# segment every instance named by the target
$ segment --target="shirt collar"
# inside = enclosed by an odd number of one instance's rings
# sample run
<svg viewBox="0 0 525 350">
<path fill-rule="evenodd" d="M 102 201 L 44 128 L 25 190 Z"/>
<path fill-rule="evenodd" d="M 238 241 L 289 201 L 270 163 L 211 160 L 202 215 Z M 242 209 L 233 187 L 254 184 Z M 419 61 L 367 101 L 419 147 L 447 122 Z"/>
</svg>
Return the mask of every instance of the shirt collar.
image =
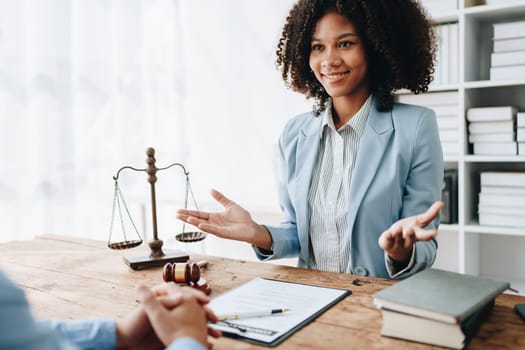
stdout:
<svg viewBox="0 0 525 350">
<path fill-rule="evenodd" d="M 350 118 L 348 122 L 339 129 L 340 130 L 348 126 L 352 128 L 358 135 L 359 137 L 363 134 L 367 119 L 371 109 L 372 101 L 372 95 L 370 95 L 362 106 L 356 114 Z M 332 109 L 332 104 L 333 103 L 329 102 L 322 115 L 322 120 L 320 132 L 322 137 L 325 127 L 328 127 L 336 131 L 333 120 Z"/>
</svg>

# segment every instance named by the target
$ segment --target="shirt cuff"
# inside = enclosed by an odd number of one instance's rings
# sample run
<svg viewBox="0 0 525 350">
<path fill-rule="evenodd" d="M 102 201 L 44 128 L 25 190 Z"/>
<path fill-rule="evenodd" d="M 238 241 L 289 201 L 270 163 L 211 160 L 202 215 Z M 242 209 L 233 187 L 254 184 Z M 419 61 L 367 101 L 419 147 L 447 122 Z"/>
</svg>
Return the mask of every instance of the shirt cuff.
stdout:
<svg viewBox="0 0 525 350">
<path fill-rule="evenodd" d="M 176 340 L 169 345 L 166 349 L 167 350 L 207 350 L 207 349 L 204 345 L 192 338 L 187 337 L 183 337 Z"/>
<path fill-rule="evenodd" d="M 415 256 L 416 246 L 414 243 L 413 247 L 411 257 L 407 265 L 403 268 L 401 267 L 390 258 L 386 252 L 385 251 L 384 257 L 385 255 L 385 262 L 390 279 L 391 278 L 395 278 L 410 270 L 414 266 L 415 262 Z"/>
<path fill-rule="evenodd" d="M 75 320 L 68 321 L 46 320 L 38 322 L 43 325 L 46 325 L 62 335 L 66 339 L 70 342 L 77 345 L 80 349 L 90 349 L 111 350 L 116 348 L 116 325 L 114 319 L 101 319 L 91 318 L 93 319 Z"/>
<path fill-rule="evenodd" d="M 265 249 L 259 247 L 255 245 L 252 245 L 252 247 L 259 260 L 265 261 L 273 259 L 274 255 L 273 246 L 274 244 L 273 237 L 270 230 L 264 225 L 261 226 L 265 227 L 268 231 L 269 233 L 272 238 L 272 243 L 269 250 Z"/>
<path fill-rule="evenodd" d="M 252 246 L 258 258 L 263 261 L 270 260 L 274 257 L 273 246 L 269 248 L 271 249 L 269 250 L 263 249 L 257 246 L 253 245 Z"/>
</svg>

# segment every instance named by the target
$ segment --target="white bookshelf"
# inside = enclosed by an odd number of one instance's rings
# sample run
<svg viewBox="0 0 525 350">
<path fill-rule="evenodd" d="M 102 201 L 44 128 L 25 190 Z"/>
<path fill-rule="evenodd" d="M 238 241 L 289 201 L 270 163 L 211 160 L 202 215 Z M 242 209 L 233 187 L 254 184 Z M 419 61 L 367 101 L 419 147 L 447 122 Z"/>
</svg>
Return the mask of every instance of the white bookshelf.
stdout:
<svg viewBox="0 0 525 350">
<path fill-rule="evenodd" d="M 457 83 L 443 85 L 433 84 L 428 92 L 457 91 L 458 99 L 457 103 L 458 113 L 459 143 L 457 155 L 445 155 L 445 168 L 454 168 L 458 170 L 458 223 L 449 225 L 441 224 L 438 239 L 438 255 L 435 267 L 463 273 L 492 277 L 509 281 L 512 287 L 519 290 L 520 294 L 525 295 L 525 228 L 486 226 L 479 225 L 477 214 L 478 194 L 480 190 L 480 171 L 525 170 L 525 156 L 481 156 L 472 154 L 472 145 L 468 143 L 465 113 L 467 108 L 504 105 L 514 105 L 521 111 L 525 111 L 525 79 L 489 81 L 490 59 L 492 48 L 492 24 L 516 20 L 525 20 L 525 0 L 504 1 L 499 4 L 486 5 L 484 0 L 458 0 L 457 9 L 432 14 L 436 25 L 458 22 L 458 49 L 459 57 L 458 66 L 459 78 Z"/>
</svg>

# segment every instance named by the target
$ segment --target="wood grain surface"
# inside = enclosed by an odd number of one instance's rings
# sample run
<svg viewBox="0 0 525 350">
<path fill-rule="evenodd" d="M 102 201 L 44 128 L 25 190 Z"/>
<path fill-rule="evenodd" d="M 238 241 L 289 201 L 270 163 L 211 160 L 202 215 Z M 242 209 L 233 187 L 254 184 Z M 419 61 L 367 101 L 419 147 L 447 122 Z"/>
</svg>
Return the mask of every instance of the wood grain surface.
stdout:
<svg viewBox="0 0 525 350">
<path fill-rule="evenodd" d="M 35 315 L 40 318 L 75 319 L 90 317 L 121 317 L 137 306 L 136 287 L 142 283 L 151 286 L 162 283 L 162 268 L 134 271 L 124 264 L 121 256 L 140 255 L 147 253 L 146 246 L 126 251 L 112 251 L 107 248 L 105 242 L 51 235 L 45 235 L 29 241 L 14 241 L 0 245 L 0 267 L 6 271 L 14 281 L 25 289 Z M 262 277 L 352 290 L 352 294 L 279 345 L 279 349 L 431 349 L 438 347 L 380 336 L 381 313 L 373 304 L 373 294 L 395 282 L 389 280 L 334 273 L 323 272 L 292 267 L 199 255 L 190 255 L 190 261 L 208 260 L 208 266 L 202 270 L 202 275 L 212 288 L 212 298 L 255 277 Z M 468 349 L 525 349 L 525 324 L 514 311 L 515 303 L 525 303 L 525 297 L 504 294 L 497 297 L 493 312 L 469 345 Z M 228 349 L 257 349 L 265 347 L 223 337 L 212 341 L 215 350 Z"/>
</svg>

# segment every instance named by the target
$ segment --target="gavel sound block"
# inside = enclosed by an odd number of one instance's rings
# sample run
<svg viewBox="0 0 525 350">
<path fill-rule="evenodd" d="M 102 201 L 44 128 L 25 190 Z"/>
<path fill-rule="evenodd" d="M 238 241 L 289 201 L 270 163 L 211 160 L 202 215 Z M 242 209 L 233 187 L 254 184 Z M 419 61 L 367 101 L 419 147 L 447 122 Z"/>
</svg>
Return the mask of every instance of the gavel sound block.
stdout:
<svg viewBox="0 0 525 350">
<path fill-rule="evenodd" d="M 206 261 L 200 261 L 196 263 L 166 263 L 163 268 L 163 280 L 166 282 L 174 282 L 178 284 L 188 285 L 192 287 L 200 290 L 206 294 L 211 294 L 211 287 L 207 283 L 205 279 L 201 277 L 201 269 L 208 265 Z"/>
</svg>

